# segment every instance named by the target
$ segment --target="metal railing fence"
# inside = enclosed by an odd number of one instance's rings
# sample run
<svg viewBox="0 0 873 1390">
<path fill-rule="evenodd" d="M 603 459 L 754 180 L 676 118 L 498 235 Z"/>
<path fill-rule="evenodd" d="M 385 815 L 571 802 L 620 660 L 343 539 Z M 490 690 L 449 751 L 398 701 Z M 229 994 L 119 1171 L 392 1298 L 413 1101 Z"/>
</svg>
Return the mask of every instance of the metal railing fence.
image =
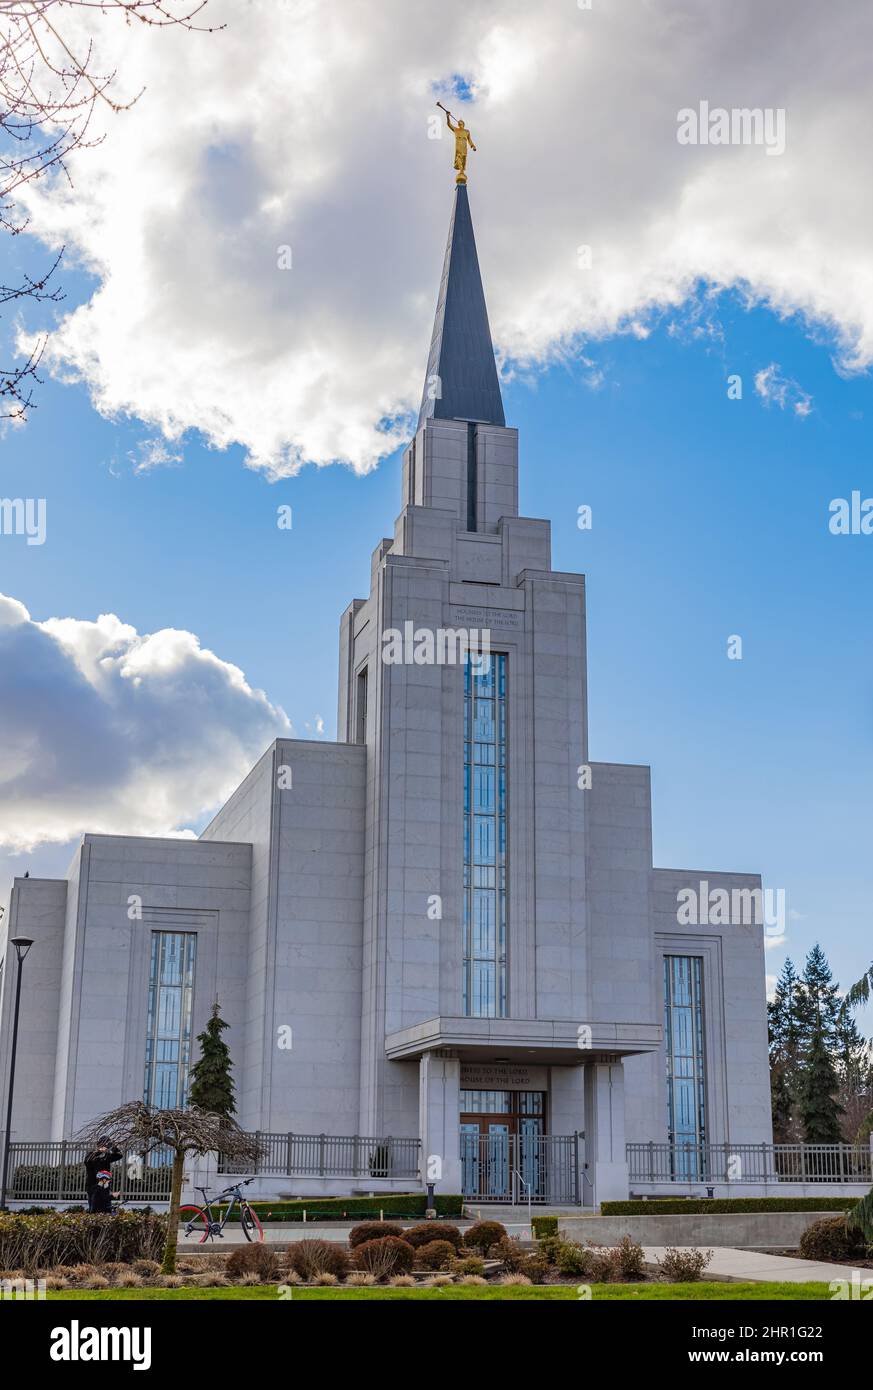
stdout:
<svg viewBox="0 0 873 1390">
<path fill-rule="evenodd" d="M 626 1145 L 630 1183 L 714 1183 L 759 1184 L 799 1183 L 873 1183 L 873 1149 L 865 1145 L 835 1144 L 676 1144 L 651 1142 Z"/>
<path fill-rule="evenodd" d="M 46 1202 L 76 1204 L 86 1201 L 84 1162 L 87 1146 L 76 1140 L 14 1142 L 10 1144 L 9 1173 L 9 1199 L 37 1204 Z M 170 1194 L 172 1155 L 169 1150 L 158 1150 L 144 1158 L 140 1153 L 128 1152 L 111 1166 L 114 1190 L 120 1193 L 122 1202 L 168 1202 Z"/>
<path fill-rule="evenodd" d="M 319 1135 L 288 1133 L 256 1132 L 255 1136 L 262 1146 L 262 1156 L 255 1164 L 230 1166 L 220 1158 L 218 1171 L 262 1175 L 373 1178 L 419 1178 L 421 1142 L 416 1138 Z"/>
<path fill-rule="evenodd" d="M 574 1205 L 581 1203 L 580 1137 L 528 1134 L 490 1133 L 461 1133 L 460 1152 L 463 1196 L 488 1203 Z"/>
</svg>

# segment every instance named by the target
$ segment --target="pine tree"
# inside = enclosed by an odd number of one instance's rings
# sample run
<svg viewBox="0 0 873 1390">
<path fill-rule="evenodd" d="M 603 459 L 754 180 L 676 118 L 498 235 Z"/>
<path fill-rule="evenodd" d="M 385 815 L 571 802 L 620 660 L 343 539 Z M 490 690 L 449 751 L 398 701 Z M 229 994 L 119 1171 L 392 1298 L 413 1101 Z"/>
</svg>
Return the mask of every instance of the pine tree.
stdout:
<svg viewBox="0 0 873 1390">
<path fill-rule="evenodd" d="M 822 1032 L 829 1050 L 835 1051 L 841 1003 L 838 984 L 834 981 L 832 971 L 821 946 L 817 942 L 806 957 L 798 1002 L 798 1018 L 808 1047 L 812 1037 L 817 1030 Z"/>
<path fill-rule="evenodd" d="M 806 1051 L 798 1099 L 798 1114 L 803 1127 L 803 1136 L 806 1143 L 838 1143 L 842 1140 L 841 1124 L 842 1108 L 836 1098 L 839 1082 L 829 1048 L 826 1025 L 822 1019 L 816 1019 Z"/>
<path fill-rule="evenodd" d="M 234 1086 L 232 1075 L 232 1063 L 229 1050 L 221 1035 L 229 1026 L 220 1016 L 219 1004 L 216 999 L 206 1029 L 197 1038 L 201 1051 L 200 1059 L 190 1068 L 192 1081 L 189 1096 L 189 1104 L 218 1115 L 229 1117 L 235 1113 Z"/>
<path fill-rule="evenodd" d="M 768 1004 L 769 1046 L 771 1081 L 771 1100 L 775 1143 L 795 1142 L 802 1137 L 795 1114 L 800 1084 L 803 1047 L 803 1030 L 799 1016 L 800 994 L 800 981 L 792 961 L 786 959 L 777 982 L 773 1000 Z"/>
</svg>

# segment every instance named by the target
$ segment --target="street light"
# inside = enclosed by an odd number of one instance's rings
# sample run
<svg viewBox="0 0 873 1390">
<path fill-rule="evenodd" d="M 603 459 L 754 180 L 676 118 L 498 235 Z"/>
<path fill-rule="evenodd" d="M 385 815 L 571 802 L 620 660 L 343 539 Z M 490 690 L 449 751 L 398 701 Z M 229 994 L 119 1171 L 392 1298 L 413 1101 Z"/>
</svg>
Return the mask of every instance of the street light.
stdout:
<svg viewBox="0 0 873 1390">
<path fill-rule="evenodd" d="M 19 936 L 11 939 L 11 943 L 15 948 L 18 962 L 11 1050 L 4 1150 L 2 1170 L 2 1184 L 0 1184 L 0 1210 L 6 1210 L 6 1199 L 10 1150 L 11 1128 L 19 1016 L 22 970 L 24 960 L 34 941 L 30 938 Z"/>
</svg>

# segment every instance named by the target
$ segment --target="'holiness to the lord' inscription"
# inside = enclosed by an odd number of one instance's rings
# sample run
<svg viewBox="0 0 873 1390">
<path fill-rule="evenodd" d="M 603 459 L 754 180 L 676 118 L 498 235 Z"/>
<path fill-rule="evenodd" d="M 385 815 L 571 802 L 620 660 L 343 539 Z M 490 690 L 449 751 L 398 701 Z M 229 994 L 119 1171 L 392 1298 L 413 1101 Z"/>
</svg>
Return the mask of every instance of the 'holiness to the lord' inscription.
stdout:
<svg viewBox="0 0 873 1390">
<path fill-rule="evenodd" d="M 499 627 L 521 630 L 523 628 L 524 614 L 518 611 L 480 607 L 452 607 L 451 623 L 468 628 L 489 629 Z"/>
</svg>

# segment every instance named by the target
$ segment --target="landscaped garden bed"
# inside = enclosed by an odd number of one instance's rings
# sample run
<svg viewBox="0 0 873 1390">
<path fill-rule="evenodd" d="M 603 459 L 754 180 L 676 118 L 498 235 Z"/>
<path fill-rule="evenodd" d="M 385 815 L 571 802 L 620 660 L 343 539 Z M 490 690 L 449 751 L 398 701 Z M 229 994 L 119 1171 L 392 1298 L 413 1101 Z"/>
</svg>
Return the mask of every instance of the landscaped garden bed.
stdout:
<svg viewBox="0 0 873 1390">
<path fill-rule="evenodd" d="M 11 1216 L 0 1217 L 0 1280 L 44 1279 L 48 1291 L 90 1291 L 274 1286 L 291 1292 L 296 1287 L 396 1288 L 498 1285 L 520 1287 L 700 1280 L 707 1262 L 706 1251 L 669 1251 L 657 1273 L 646 1270 L 642 1248 L 627 1236 L 615 1248 L 582 1245 L 553 1236 L 531 1248 L 509 1237 L 502 1223 L 482 1220 L 463 1231 L 446 1221 L 421 1222 L 408 1228 L 399 1222 L 361 1222 L 350 1231 L 348 1242 L 308 1238 L 291 1242 L 282 1250 L 267 1243 L 242 1244 L 227 1251 L 204 1251 L 178 1255 L 175 1273 L 162 1273 L 158 1260 L 166 1233 L 166 1218 L 152 1214 L 123 1213 L 112 1216 L 90 1216 L 86 1214 Z"/>
</svg>

